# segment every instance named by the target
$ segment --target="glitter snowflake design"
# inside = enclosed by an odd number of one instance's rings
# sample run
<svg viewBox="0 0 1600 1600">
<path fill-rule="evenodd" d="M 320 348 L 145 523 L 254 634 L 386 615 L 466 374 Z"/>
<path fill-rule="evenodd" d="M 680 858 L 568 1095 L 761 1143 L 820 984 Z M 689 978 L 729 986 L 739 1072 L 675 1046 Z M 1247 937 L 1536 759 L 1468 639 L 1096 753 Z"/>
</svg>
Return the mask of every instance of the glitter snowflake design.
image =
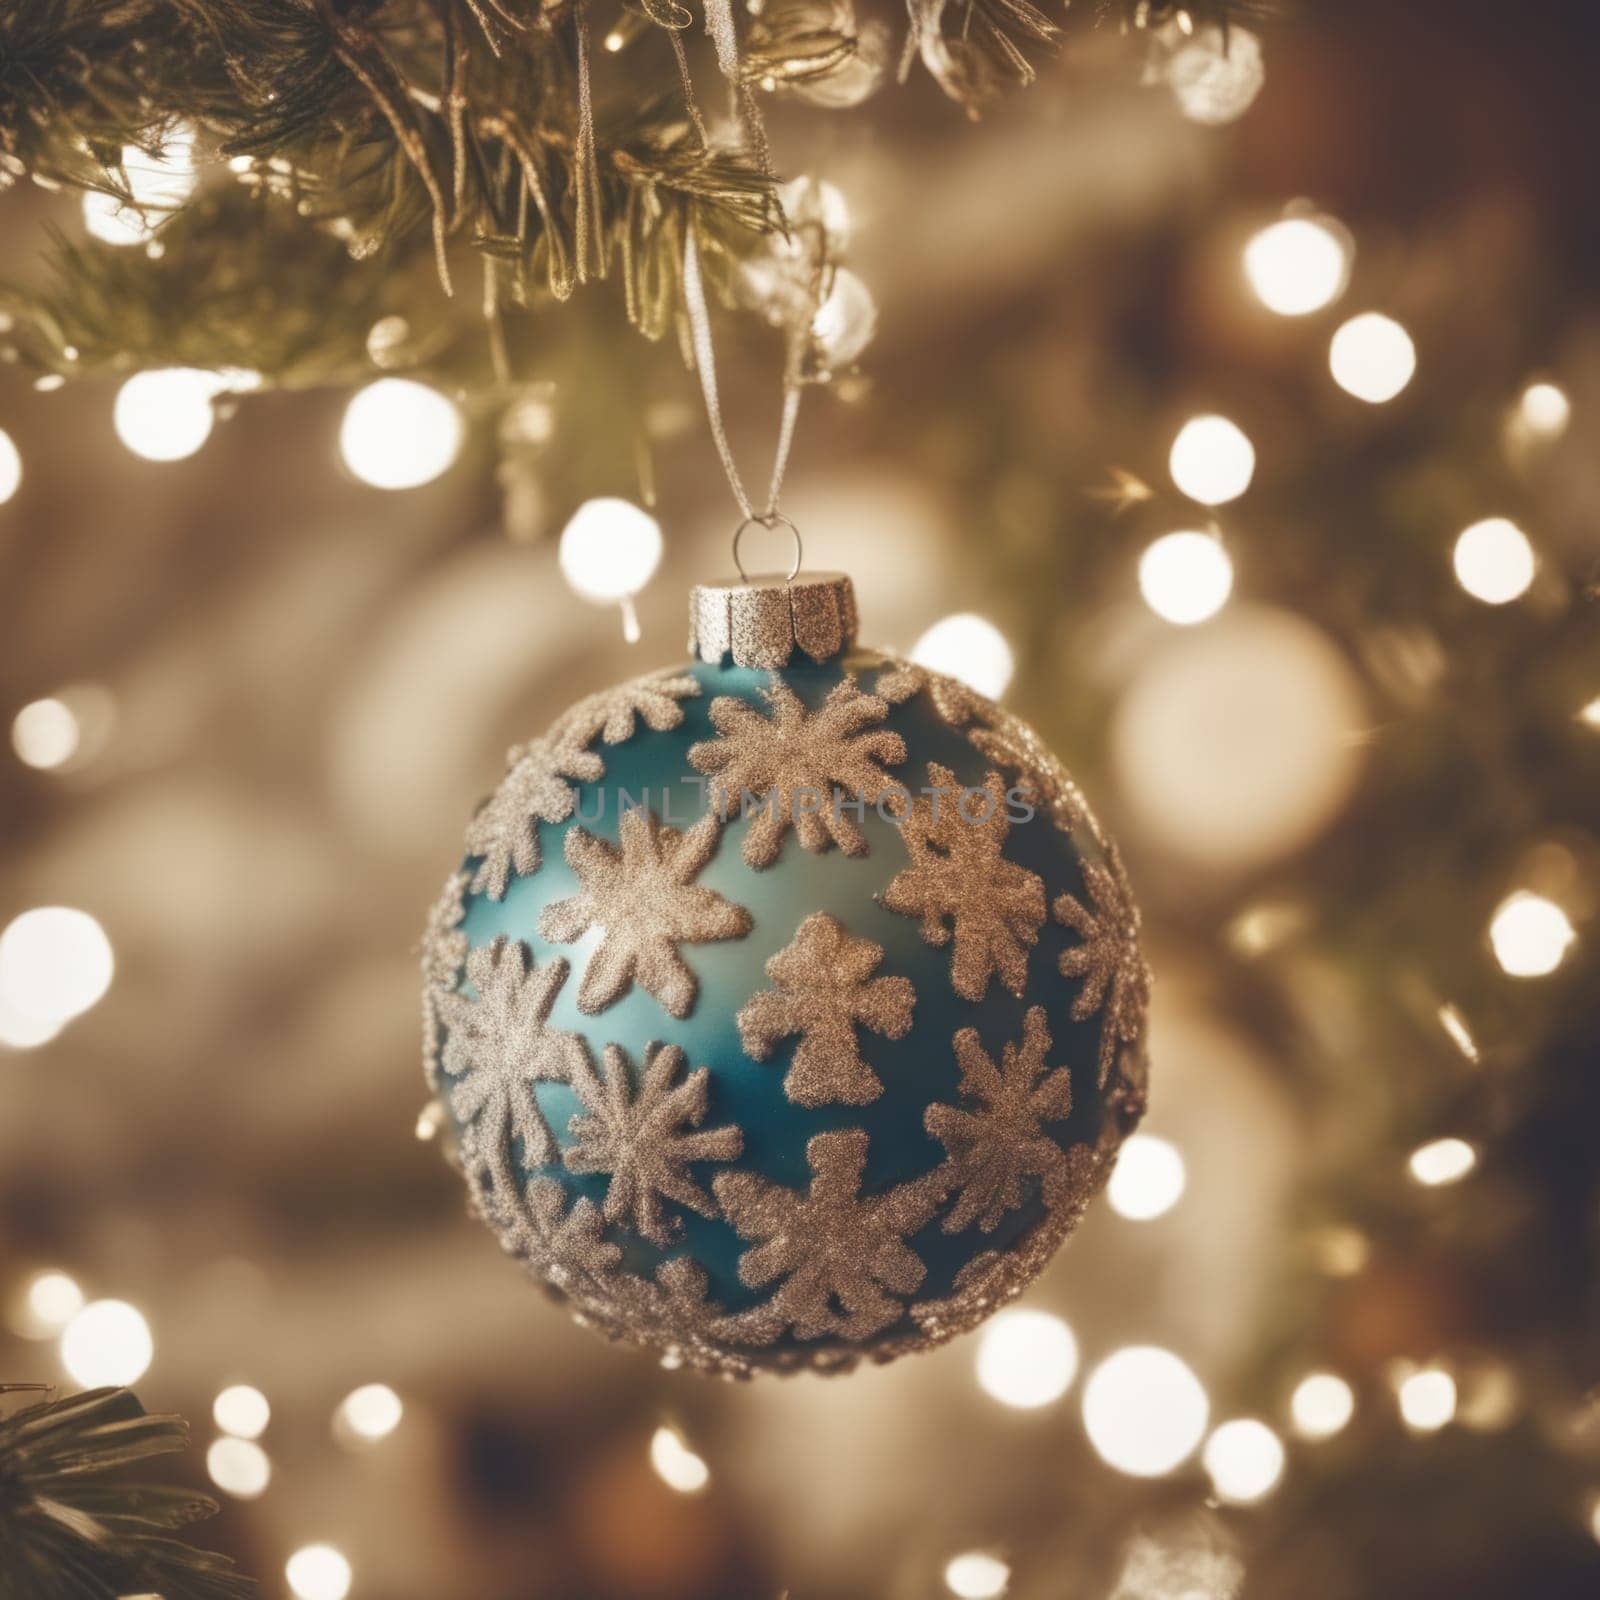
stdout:
<svg viewBox="0 0 1600 1600">
<path fill-rule="evenodd" d="M 681 700 L 699 696 L 701 686 L 690 676 L 665 672 L 647 675 L 586 697 L 561 719 L 561 727 L 580 744 L 587 744 L 598 736 L 608 746 L 631 740 L 641 719 L 652 732 L 667 732 L 681 725 L 685 715 Z"/>
<path fill-rule="evenodd" d="M 906 760 L 906 747 L 900 735 L 874 726 L 885 718 L 889 704 L 879 696 L 863 694 L 849 677 L 836 685 L 816 712 L 810 712 L 794 691 L 780 681 L 765 691 L 772 715 L 766 716 L 741 699 L 723 695 L 711 703 L 710 717 L 721 738 L 692 745 L 688 759 L 698 771 L 714 778 L 710 791 L 715 809 L 726 817 L 756 811 L 744 840 L 743 859 L 754 868 L 767 867 L 777 859 L 785 834 L 792 825 L 804 849 L 819 853 L 835 842 L 846 855 L 864 855 L 868 846 L 858 822 L 838 801 L 874 803 L 892 782 L 879 763 L 897 764 Z"/>
<path fill-rule="evenodd" d="M 575 1043 L 573 1035 L 547 1026 L 549 1014 L 569 971 L 566 959 L 556 958 L 539 968 L 525 944 L 501 937 L 468 953 L 465 974 L 477 997 L 454 991 L 435 992 L 438 1019 L 448 1030 L 443 1060 L 452 1112 L 463 1129 L 463 1152 L 469 1165 L 499 1183 L 509 1182 L 511 1138 L 522 1139 L 525 1165 L 541 1165 L 555 1159 L 555 1144 L 534 1097 L 535 1082 L 565 1082 L 571 1073 Z"/>
<path fill-rule="evenodd" d="M 714 854 L 720 834 L 719 818 L 710 813 L 685 833 L 662 824 L 652 811 L 639 806 L 623 813 L 619 825 L 620 849 L 577 826 L 566 835 L 565 857 L 582 886 L 579 895 L 552 903 L 541 913 L 540 934 L 551 942 L 572 943 L 594 927 L 602 930 L 602 939 L 588 959 L 578 996 L 579 1010 L 594 1015 L 619 999 L 636 981 L 678 1019 L 690 1014 L 698 983 L 676 946 L 744 936 L 753 924 L 748 911 L 693 881 Z"/>
<path fill-rule="evenodd" d="M 1022 1043 L 1006 1042 L 998 1070 L 973 1028 L 963 1028 L 953 1038 L 963 1098 L 977 1103 L 977 1110 L 939 1104 L 927 1108 L 924 1126 L 949 1152 L 949 1176 L 960 1193 L 941 1225 L 946 1233 L 960 1232 L 976 1222 L 983 1232 L 992 1232 L 1006 1213 L 1025 1204 L 1028 1178 L 1040 1178 L 1047 1206 L 1053 1204 L 1068 1172 L 1067 1152 L 1042 1129 L 1043 1122 L 1064 1120 L 1072 1110 L 1071 1073 L 1065 1068 L 1046 1069 L 1045 1057 L 1052 1045 L 1043 1007 L 1034 1006 L 1025 1014 Z"/>
<path fill-rule="evenodd" d="M 1058 896 L 1052 908 L 1056 920 L 1077 932 L 1084 942 L 1063 952 L 1058 960 L 1062 975 L 1085 980 L 1071 1010 L 1075 1020 L 1085 1020 L 1104 1009 L 1098 1066 L 1098 1085 L 1104 1088 L 1119 1044 L 1132 1044 L 1140 1034 L 1149 998 L 1150 974 L 1139 944 L 1140 917 L 1114 856 L 1110 865 L 1084 860 L 1080 866 L 1094 909 L 1093 913 L 1069 893 Z"/>
<path fill-rule="evenodd" d="M 932 1217 L 942 1192 L 931 1180 L 901 1185 L 881 1196 L 861 1198 L 860 1189 L 868 1152 L 868 1134 L 859 1128 L 816 1135 L 806 1145 L 812 1180 L 806 1193 L 787 1189 L 751 1172 L 720 1173 L 712 1184 L 725 1216 L 743 1239 L 761 1242 L 740 1257 L 739 1277 L 748 1287 L 760 1289 L 781 1279 L 769 1307 L 801 1340 L 835 1336 L 850 1340 L 867 1339 L 899 1318 L 905 1308 L 898 1296 L 913 1295 L 925 1276 L 925 1264 L 904 1240 Z"/>
<path fill-rule="evenodd" d="M 468 938 L 461 928 L 465 913 L 465 896 L 470 884 L 469 875 L 459 870 L 448 879 L 438 899 L 428 913 L 420 945 L 421 968 L 425 986 L 446 989 L 454 988 L 467 955 Z"/>
<path fill-rule="evenodd" d="M 993 709 L 993 703 L 958 680 L 929 670 L 912 662 L 894 661 L 888 670 L 881 671 L 874 685 L 874 692 L 892 704 L 902 704 L 922 692 L 927 693 L 940 717 L 952 727 L 963 727 L 971 720 Z"/>
<path fill-rule="evenodd" d="M 856 1034 L 858 1025 L 895 1040 L 904 1037 L 911 1025 L 916 990 L 909 979 L 897 976 L 872 977 L 885 952 L 869 939 L 848 937 L 842 924 L 828 912 L 817 912 L 805 918 L 791 943 L 766 962 L 766 972 L 777 987 L 756 993 L 738 1012 L 737 1021 L 744 1048 L 755 1060 L 766 1060 L 778 1039 L 801 1034 L 784 1085 L 789 1100 L 812 1108 L 835 1102 L 856 1106 L 868 1104 L 883 1095 L 883 1083 L 861 1057 Z"/>
<path fill-rule="evenodd" d="M 681 1234 L 681 1221 L 662 1210 L 667 1199 L 709 1218 L 717 1215 L 715 1202 L 692 1179 L 687 1164 L 697 1161 L 731 1161 L 740 1155 L 744 1141 L 737 1126 L 701 1129 L 707 1111 L 709 1072 L 702 1066 L 677 1083 L 686 1063 L 682 1049 L 654 1043 L 645 1049 L 643 1073 L 636 1089 L 626 1053 L 614 1043 L 604 1049 L 602 1071 L 597 1075 L 585 1055 L 571 1077 L 586 1111 L 570 1120 L 573 1143 L 562 1153 L 566 1165 L 572 1172 L 607 1174 L 609 1181 L 601 1212 L 608 1223 L 627 1222 L 644 1238 L 664 1247 Z"/>
<path fill-rule="evenodd" d="M 981 1000 L 993 974 L 1018 998 L 1023 994 L 1029 952 L 1045 919 L 1045 891 L 1041 877 L 1002 856 L 1010 826 L 1004 782 L 996 772 L 988 773 L 983 788 L 988 797 L 987 812 L 973 800 L 968 803 L 954 774 L 938 763 L 929 762 L 929 787 L 945 792 L 917 798 L 900 830 L 912 865 L 895 876 L 882 895 L 883 904 L 895 912 L 922 917 L 922 937 L 937 947 L 952 942 L 951 981 L 956 992 L 967 1000 Z"/>
<path fill-rule="evenodd" d="M 578 794 L 570 780 L 597 781 L 604 773 L 603 760 L 559 726 L 550 734 L 509 752 L 507 775 L 493 795 L 483 803 L 469 825 L 465 837 L 466 853 L 483 858 L 471 881 L 472 891 L 502 900 L 512 875 L 526 875 L 538 869 L 541 857 L 537 823 L 561 823 L 573 814 Z"/>
</svg>

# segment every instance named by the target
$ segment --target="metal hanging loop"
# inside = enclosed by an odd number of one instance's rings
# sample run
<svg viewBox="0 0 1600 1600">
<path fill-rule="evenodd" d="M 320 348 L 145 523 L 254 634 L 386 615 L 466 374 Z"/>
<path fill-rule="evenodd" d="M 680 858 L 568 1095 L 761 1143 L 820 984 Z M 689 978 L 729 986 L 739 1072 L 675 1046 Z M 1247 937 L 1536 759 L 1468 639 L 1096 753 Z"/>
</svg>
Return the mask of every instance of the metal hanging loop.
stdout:
<svg viewBox="0 0 1600 1600">
<path fill-rule="evenodd" d="M 802 564 L 803 552 L 801 537 L 794 523 L 782 512 L 770 511 L 765 513 L 748 515 L 740 524 L 733 537 L 732 546 L 733 559 L 741 581 L 747 583 L 751 580 L 740 558 L 740 542 L 747 529 L 754 524 L 771 530 L 780 526 L 787 529 L 793 543 L 793 560 L 789 571 L 783 581 L 787 584 L 792 583 L 799 572 Z"/>
</svg>

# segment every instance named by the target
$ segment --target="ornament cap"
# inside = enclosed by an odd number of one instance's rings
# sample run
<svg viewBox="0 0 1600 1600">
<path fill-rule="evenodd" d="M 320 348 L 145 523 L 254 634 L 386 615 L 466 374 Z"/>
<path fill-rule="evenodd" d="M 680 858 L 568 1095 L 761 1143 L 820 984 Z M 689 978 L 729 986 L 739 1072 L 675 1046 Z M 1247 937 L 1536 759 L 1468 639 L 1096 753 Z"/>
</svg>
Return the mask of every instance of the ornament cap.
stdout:
<svg viewBox="0 0 1600 1600">
<path fill-rule="evenodd" d="M 851 578 L 837 571 L 754 576 L 695 585 L 690 593 L 690 654 L 712 664 L 729 657 L 739 666 L 773 669 L 787 665 L 798 651 L 818 663 L 843 655 L 855 642 L 858 617 Z"/>
</svg>

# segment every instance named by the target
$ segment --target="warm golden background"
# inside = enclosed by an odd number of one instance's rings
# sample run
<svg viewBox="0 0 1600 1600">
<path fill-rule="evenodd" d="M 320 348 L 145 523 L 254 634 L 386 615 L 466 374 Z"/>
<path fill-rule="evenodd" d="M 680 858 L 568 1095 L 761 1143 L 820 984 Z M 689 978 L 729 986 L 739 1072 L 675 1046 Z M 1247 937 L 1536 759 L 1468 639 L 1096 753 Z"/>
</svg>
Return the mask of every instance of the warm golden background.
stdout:
<svg viewBox="0 0 1600 1600">
<path fill-rule="evenodd" d="M 1354 1 L 1262 23 L 1265 86 L 1226 126 L 1187 119 L 1166 82 L 1140 86 L 1119 41 L 1092 41 L 974 125 L 919 77 L 848 112 L 775 117 L 778 165 L 836 184 L 851 213 L 850 261 L 880 312 L 858 374 L 806 399 L 786 501 L 813 564 L 854 574 L 867 640 L 904 649 L 952 612 L 989 618 L 1016 657 L 1006 699 L 1050 737 L 1124 841 L 1157 973 L 1151 1134 L 1182 1158 L 1181 1195 L 1132 1168 L 1022 1305 L 1060 1322 L 1013 1322 L 883 1370 L 722 1387 L 595 1340 L 531 1290 L 463 1211 L 459 1181 L 418 1137 L 416 934 L 503 752 L 583 692 L 682 655 L 686 585 L 725 569 L 734 516 L 688 373 L 624 326 L 608 290 L 580 292 L 547 401 L 509 445 L 477 416 L 451 469 L 409 492 L 374 489 L 340 464 L 341 389 L 243 396 L 192 458 L 157 464 L 118 442 L 112 379 L 51 386 L 0 366 L 0 420 L 23 474 L 0 510 L 0 710 L 17 731 L 0 764 L 0 925 L 38 906 L 89 912 L 115 953 L 110 989 L 59 1033 L 0 1006 L 0 1380 L 67 1382 L 57 1335 L 81 1295 L 135 1306 L 154 1342 L 140 1397 L 194 1422 L 187 1478 L 204 1484 L 218 1393 L 250 1384 L 271 1402 L 262 1457 L 230 1446 L 211 1457 L 223 1513 L 195 1533 L 283 1597 L 290 1554 L 325 1541 L 348 1558 L 354 1600 L 982 1600 L 1382 1600 L 1600 1594 L 1600 1322 L 1596 1315 L 1600 813 L 1600 344 L 1594 29 L 1586 7 Z M 1225 1443 L 1154 1480 L 1120 1474 L 1082 1422 L 1086 1376 L 1124 1345 L 1173 1350 L 1204 1384 L 1212 1423 L 1258 1417 L 1286 1447 L 1280 1479 Z M 641 643 L 563 583 L 556 537 L 582 500 L 640 493 L 632 440 L 607 432 L 617 394 L 648 391 L 664 561 L 640 599 Z M 1298 204 L 1350 251 L 1343 293 L 1305 316 L 1275 315 L 1242 269 L 1246 244 Z M 778 415 L 775 344 L 729 321 L 718 326 L 733 441 L 757 478 Z M 1213 511 L 1178 492 L 1167 457 L 1185 420 L 1227 415 L 1255 447 L 1249 489 Z M 1369 404 L 1329 374 L 1334 330 L 1369 310 L 1397 320 L 1414 343 L 1416 374 L 1392 400 Z M 22 185 L 0 195 L 0 277 L 34 276 L 48 225 L 82 237 L 79 201 Z M 1233 592 L 1194 627 L 1164 619 L 1201 581 L 1140 560 L 1159 535 L 1217 529 Z M 1456 536 L 1488 517 L 1511 518 L 1535 556 L 1502 531 L 1457 575 Z M 300 1567 L 302 1600 L 339 1600 L 339 1578 Z M 14 961 L 54 950 L 37 921 L 12 940 Z M 61 957 L 69 1001 L 94 951 Z"/>
</svg>

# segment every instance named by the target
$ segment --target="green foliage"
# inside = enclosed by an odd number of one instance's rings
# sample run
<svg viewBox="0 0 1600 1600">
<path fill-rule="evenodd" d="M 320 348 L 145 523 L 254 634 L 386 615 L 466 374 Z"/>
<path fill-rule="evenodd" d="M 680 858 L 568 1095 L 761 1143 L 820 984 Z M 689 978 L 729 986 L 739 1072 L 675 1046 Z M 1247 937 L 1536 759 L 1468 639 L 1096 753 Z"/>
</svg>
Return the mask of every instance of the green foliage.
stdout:
<svg viewBox="0 0 1600 1600">
<path fill-rule="evenodd" d="M 729 1 L 630 0 L 607 15 L 609 49 L 594 49 L 592 0 L 10 0 L 0 8 L 0 184 L 16 179 L 127 196 L 123 150 L 159 152 L 177 128 L 195 129 L 207 168 L 201 193 L 158 229 L 159 260 L 99 245 L 56 244 L 48 289 L 5 292 L 22 357 L 54 374 L 162 363 L 248 367 L 283 383 L 338 381 L 359 374 L 373 317 L 410 310 L 452 357 L 435 372 L 464 388 L 504 389 L 514 377 L 515 319 L 567 299 L 586 280 L 618 278 L 626 317 L 653 339 L 679 322 L 683 242 L 692 226 L 712 291 L 731 303 L 738 262 L 785 226 L 757 107 L 761 98 L 795 97 L 823 106 L 855 103 L 887 73 L 890 35 L 909 19 L 901 76 L 918 58 L 948 95 L 974 112 L 1005 86 L 1027 82 L 1061 30 L 1027 0 L 859 0 L 776 0 L 738 24 Z M 725 90 L 740 115 L 737 144 L 708 140 L 692 78 Z M 1147 0 L 1100 0 L 1088 21 L 1141 29 L 1162 22 L 1174 8 Z M 1198 0 L 1189 14 L 1225 20 L 1244 0 Z M 718 46 L 691 64 L 685 43 L 703 22 Z"/>
<path fill-rule="evenodd" d="M 110 1600 L 135 1593 L 160 1594 L 164 1600 L 246 1600 L 257 1591 L 225 1558 L 188 1546 L 172 1536 L 174 1531 L 215 1514 L 216 1502 L 180 1487 L 130 1482 L 119 1476 L 123 1469 L 186 1446 L 187 1428 L 180 1418 L 147 1414 L 130 1391 L 100 1388 L 79 1395 L 28 1406 L 0 1420 L 0 1600 Z"/>
</svg>

